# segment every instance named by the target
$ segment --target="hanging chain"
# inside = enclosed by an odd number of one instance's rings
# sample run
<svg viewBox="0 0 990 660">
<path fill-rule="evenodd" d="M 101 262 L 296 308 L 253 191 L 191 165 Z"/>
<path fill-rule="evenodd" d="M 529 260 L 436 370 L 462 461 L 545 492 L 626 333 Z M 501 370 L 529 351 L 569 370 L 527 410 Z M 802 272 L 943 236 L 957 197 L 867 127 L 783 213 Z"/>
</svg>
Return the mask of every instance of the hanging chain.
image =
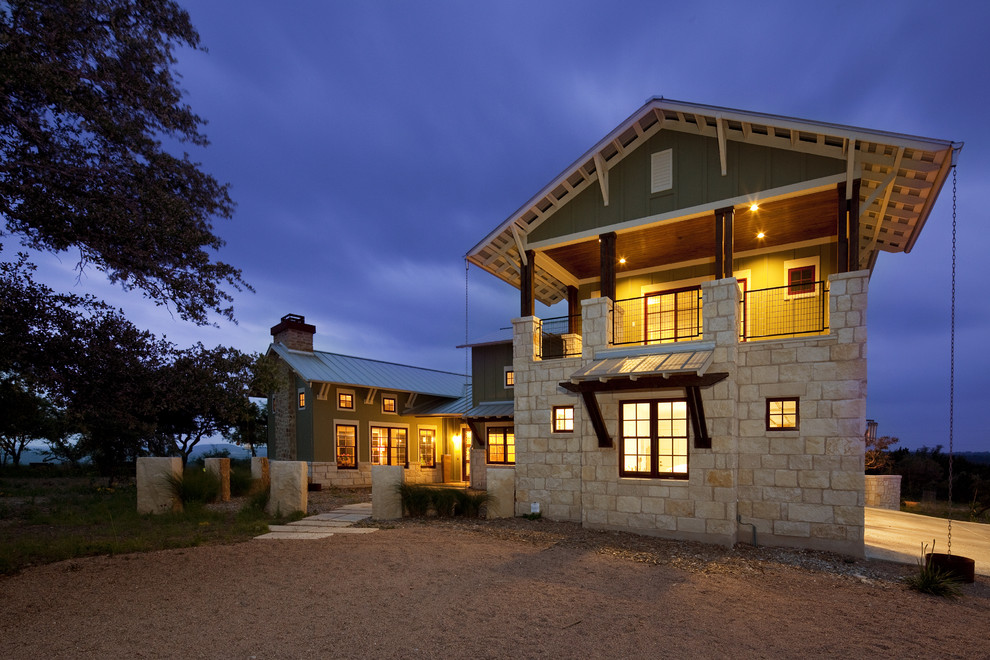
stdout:
<svg viewBox="0 0 990 660">
<path fill-rule="evenodd" d="M 952 528 L 952 519 L 951 515 L 953 498 L 952 492 L 953 488 L 953 447 L 954 425 L 954 384 L 955 328 L 956 288 L 956 230 L 957 226 L 956 187 L 956 169 L 954 164 L 952 168 L 953 181 L 952 234 L 952 269 L 950 347 L 949 425 L 949 471 L 948 498 L 949 504 L 948 527 L 948 547 L 947 554 L 951 556 Z"/>
</svg>

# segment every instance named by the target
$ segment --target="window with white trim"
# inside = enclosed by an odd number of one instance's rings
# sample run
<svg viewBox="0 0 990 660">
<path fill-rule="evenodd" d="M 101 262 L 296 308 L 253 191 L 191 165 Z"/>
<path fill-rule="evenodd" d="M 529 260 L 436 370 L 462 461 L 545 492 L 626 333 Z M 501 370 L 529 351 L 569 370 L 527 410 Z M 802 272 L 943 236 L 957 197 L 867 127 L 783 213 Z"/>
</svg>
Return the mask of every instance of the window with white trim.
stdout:
<svg viewBox="0 0 990 660">
<path fill-rule="evenodd" d="M 351 390 L 337 390 L 337 410 L 346 410 L 353 411 L 355 408 L 355 401 L 354 392 Z"/>
<path fill-rule="evenodd" d="M 338 469 L 357 469 L 357 456 L 356 449 L 357 429 L 357 425 L 339 424 L 336 427 L 336 460 Z"/>
<path fill-rule="evenodd" d="M 408 468 L 407 445 L 407 429 L 398 427 L 387 427 L 371 426 L 371 456 L 373 465 L 400 465 Z"/>
<path fill-rule="evenodd" d="M 431 427 L 419 427 L 419 446 L 420 466 L 426 468 L 432 468 L 436 467 L 436 462 L 435 458 L 436 452 L 436 429 Z"/>
</svg>

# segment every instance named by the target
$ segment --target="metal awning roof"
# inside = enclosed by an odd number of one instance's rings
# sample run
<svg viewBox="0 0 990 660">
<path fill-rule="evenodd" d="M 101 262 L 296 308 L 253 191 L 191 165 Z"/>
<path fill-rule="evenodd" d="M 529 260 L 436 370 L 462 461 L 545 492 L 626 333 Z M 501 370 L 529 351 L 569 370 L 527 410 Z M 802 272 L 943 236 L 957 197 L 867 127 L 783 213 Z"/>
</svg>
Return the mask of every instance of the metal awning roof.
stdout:
<svg viewBox="0 0 990 660">
<path fill-rule="evenodd" d="M 511 401 L 500 401 L 498 402 L 486 402 L 480 403 L 462 416 L 466 419 L 482 420 L 493 419 L 512 419 L 514 415 L 514 403 Z"/>
<path fill-rule="evenodd" d="M 446 400 L 439 402 L 429 402 L 418 405 L 404 411 L 404 415 L 423 417 L 462 417 L 471 408 L 472 400 L 472 386 L 469 384 L 464 386 L 464 395 L 457 399 L 453 400 Z"/>
<path fill-rule="evenodd" d="M 306 382 L 333 383 L 390 390 L 427 394 L 456 399 L 463 395 L 466 377 L 460 374 L 317 351 L 299 351 L 290 349 L 279 343 L 273 343 L 269 349 L 286 362 Z"/>
<path fill-rule="evenodd" d="M 665 378 L 675 374 L 692 374 L 703 376 L 713 361 L 714 350 L 706 349 L 634 356 L 614 357 L 599 360 L 573 373 L 569 380 L 574 383 L 596 380 L 604 382 L 611 379 L 620 378 L 635 380 L 641 377 L 660 376 Z"/>
<path fill-rule="evenodd" d="M 911 250 L 946 179 L 956 152 L 962 148 L 962 143 L 848 126 L 657 98 L 652 98 L 531 198 L 466 254 L 467 260 L 516 287 L 520 287 L 520 272 L 529 234 L 591 184 L 608 187 L 601 176 L 659 131 L 681 131 L 717 139 L 724 174 L 726 141 L 734 141 L 846 160 L 848 180 L 856 173 L 861 178 L 860 199 L 860 251 L 872 265 L 879 251 L 898 252 Z M 538 259 L 533 282 L 535 298 L 548 306 L 567 298 L 568 275 Z"/>
</svg>

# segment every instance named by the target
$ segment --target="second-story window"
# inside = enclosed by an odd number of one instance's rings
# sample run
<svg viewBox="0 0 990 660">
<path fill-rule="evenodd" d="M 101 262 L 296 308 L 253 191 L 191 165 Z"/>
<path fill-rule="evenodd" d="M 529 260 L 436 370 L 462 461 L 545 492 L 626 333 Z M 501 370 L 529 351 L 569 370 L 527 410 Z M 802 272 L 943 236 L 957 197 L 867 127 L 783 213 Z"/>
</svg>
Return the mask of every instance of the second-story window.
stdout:
<svg viewBox="0 0 990 660">
<path fill-rule="evenodd" d="M 397 402 L 396 397 L 392 396 L 382 396 L 382 412 L 388 414 L 397 414 Z"/>
<path fill-rule="evenodd" d="M 506 388 L 510 388 L 514 387 L 514 371 L 510 368 L 506 368 L 504 374 L 504 385 Z"/>
</svg>

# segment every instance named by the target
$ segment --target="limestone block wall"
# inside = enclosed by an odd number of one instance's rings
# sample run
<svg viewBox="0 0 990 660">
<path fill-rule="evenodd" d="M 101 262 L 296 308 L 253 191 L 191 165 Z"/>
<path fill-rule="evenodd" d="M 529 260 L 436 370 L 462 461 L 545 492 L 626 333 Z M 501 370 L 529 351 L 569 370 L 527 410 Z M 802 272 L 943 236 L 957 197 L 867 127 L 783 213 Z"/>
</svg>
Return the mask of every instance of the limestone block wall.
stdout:
<svg viewBox="0 0 990 660">
<path fill-rule="evenodd" d="M 338 469 L 336 462 L 323 462 L 315 461 L 308 463 L 309 479 L 312 483 L 318 483 L 325 487 L 333 486 L 340 487 L 370 487 L 372 483 L 372 463 L 359 463 L 358 469 Z M 404 482 L 409 483 L 437 483 L 442 482 L 442 471 L 439 466 L 435 468 L 424 468 L 418 463 L 410 463 L 409 469 L 403 468 L 405 472 Z"/>
<path fill-rule="evenodd" d="M 761 543 L 816 548 L 856 555 L 863 555 L 864 449 L 866 378 L 866 305 L 868 272 L 862 271 L 830 276 L 830 335 L 745 343 L 737 348 L 738 418 L 738 509 L 743 522 L 755 524 Z M 799 430 L 767 431 L 766 399 L 779 397 L 799 397 Z"/>
<path fill-rule="evenodd" d="M 896 510 L 900 510 L 901 475 L 865 475 L 865 506 Z"/>
</svg>

